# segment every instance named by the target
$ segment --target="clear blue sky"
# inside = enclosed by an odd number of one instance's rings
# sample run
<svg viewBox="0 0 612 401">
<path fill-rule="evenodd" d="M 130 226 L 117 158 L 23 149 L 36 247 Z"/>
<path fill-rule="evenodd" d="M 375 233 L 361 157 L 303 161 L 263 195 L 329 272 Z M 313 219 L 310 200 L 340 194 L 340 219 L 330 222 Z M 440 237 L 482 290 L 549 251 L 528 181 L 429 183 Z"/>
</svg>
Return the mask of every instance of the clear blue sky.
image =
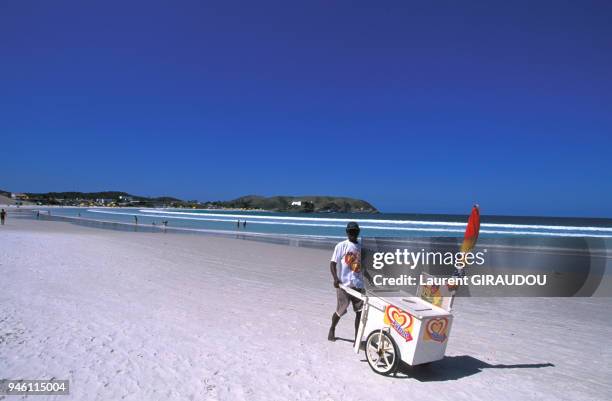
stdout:
<svg viewBox="0 0 612 401">
<path fill-rule="evenodd" d="M 228 199 L 246 194 L 330 194 L 365 198 L 384 211 L 467 213 L 473 201 L 481 203 L 484 213 L 612 217 L 612 1 L 354 2 L 323 1 L 319 2 L 85 1 L 39 1 L 4 1 L 0 2 L 0 188 L 13 191 L 120 190 L 146 195 L 167 195 L 204 200 Z"/>
</svg>

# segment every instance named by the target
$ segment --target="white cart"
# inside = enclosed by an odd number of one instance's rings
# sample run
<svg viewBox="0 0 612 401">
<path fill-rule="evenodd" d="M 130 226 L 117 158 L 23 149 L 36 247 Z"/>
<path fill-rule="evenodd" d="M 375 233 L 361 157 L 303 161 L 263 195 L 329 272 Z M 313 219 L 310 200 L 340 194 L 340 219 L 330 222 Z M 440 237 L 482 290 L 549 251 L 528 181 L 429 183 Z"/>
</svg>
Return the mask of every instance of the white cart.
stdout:
<svg viewBox="0 0 612 401">
<path fill-rule="evenodd" d="M 364 306 L 353 351 L 358 354 L 364 335 L 366 339 L 365 348 L 366 357 L 370 366 L 376 373 L 387 375 L 395 373 L 401 360 L 410 365 L 419 365 L 439 360 L 444 357 L 452 324 L 453 317 L 450 311 L 455 293 L 446 288 L 430 287 L 419 287 L 416 296 L 405 293 L 393 293 L 384 296 L 370 291 L 362 294 L 347 287 L 341 287 L 350 294 L 364 300 Z"/>
</svg>

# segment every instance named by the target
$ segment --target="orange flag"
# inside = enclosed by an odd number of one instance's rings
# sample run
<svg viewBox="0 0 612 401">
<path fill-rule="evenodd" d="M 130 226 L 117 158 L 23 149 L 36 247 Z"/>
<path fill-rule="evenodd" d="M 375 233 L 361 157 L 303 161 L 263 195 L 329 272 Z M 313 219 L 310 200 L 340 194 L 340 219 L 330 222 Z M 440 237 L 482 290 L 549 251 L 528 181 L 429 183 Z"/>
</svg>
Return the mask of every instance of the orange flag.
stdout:
<svg viewBox="0 0 612 401">
<path fill-rule="evenodd" d="M 461 247 L 461 252 L 469 252 L 475 245 L 478 238 L 480 226 L 480 220 L 479 207 L 478 205 L 474 205 L 468 220 L 467 227 L 465 232 L 464 239 L 463 243 Z"/>
</svg>

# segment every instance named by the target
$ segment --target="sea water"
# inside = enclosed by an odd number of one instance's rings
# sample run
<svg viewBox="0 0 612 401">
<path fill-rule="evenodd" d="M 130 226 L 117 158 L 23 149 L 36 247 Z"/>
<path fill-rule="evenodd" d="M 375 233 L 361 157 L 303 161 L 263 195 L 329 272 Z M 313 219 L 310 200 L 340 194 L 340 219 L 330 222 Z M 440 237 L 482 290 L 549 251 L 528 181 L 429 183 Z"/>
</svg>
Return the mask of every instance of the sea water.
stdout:
<svg viewBox="0 0 612 401">
<path fill-rule="evenodd" d="M 48 208 L 52 214 L 71 217 L 128 223 L 135 223 L 137 217 L 139 225 L 162 225 L 164 221 L 170 227 L 198 230 L 210 230 L 287 235 L 300 235 L 317 237 L 340 238 L 345 236 L 346 222 L 353 221 L 359 222 L 362 236 L 383 237 L 462 237 L 466 227 L 468 215 L 385 213 L 372 214 L 364 213 L 293 213 L 234 210 L 163 209 L 141 208 Z M 590 218 L 523 217 L 515 216 L 492 216 L 482 215 L 480 237 L 579 237 L 612 238 L 612 219 Z"/>
</svg>

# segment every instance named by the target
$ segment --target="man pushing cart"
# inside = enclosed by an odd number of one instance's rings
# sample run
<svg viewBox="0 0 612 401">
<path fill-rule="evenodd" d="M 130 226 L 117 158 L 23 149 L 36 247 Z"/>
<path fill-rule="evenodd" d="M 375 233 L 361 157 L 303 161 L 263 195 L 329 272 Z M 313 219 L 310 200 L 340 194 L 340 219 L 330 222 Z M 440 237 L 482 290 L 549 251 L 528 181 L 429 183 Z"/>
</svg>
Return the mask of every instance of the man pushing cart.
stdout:
<svg viewBox="0 0 612 401">
<path fill-rule="evenodd" d="M 347 239 L 341 242 L 336 245 L 330 263 L 330 271 L 332 275 L 333 284 L 336 289 L 337 301 L 336 311 L 332 315 L 331 325 L 328 335 L 328 341 L 336 341 L 335 329 L 340 319 L 347 311 L 349 304 L 352 304 L 355 315 L 355 337 L 357 333 L 361 317 L 361 313 L 363 306 L 363 299 L 354 295 L 364 293 L 364 283 L 363 274 L 361 268 L 361 244 L 358 238 L 360 231 L 358 224 L 354 222 L 348 222 L 346 229 Z M 352 290 L 353 296 L 346 289 Z"/>
<path fill-rule="evenodd" d="M 344 315 L 351 303 L 355 314 L 355 335 L 354 350 L 357 354 L 361 349 L 362 340 L 365 336 L 365 353 L 369 366 L 377 373 L 386 375 L 395 373 L 401 361 L 410 365 L 426 364 L 444 358 L 446 348 L 453 320 L 451 309 L 456 289 L 450 286 L 420 285 L 414 295 L 402 291 L 392 292 L 380 292 L 375 289 L 364 290 L 364 272 L 361 265 L 361 243 L 358 238 L 359 234 L 359 225 L 351 221 L 346 227 L 347 239 L 336 245 L 330 264 L 330 269 L 337 295 L 337 304 L 328 334 L 329 341 L 336 341 L 335 328 L 340 319 Z M 478 235 L 480 223 L 478 206 L 474 205 L 469 221 L 461 251 L 466 252 L 474 246 Z"/>
</svg>

